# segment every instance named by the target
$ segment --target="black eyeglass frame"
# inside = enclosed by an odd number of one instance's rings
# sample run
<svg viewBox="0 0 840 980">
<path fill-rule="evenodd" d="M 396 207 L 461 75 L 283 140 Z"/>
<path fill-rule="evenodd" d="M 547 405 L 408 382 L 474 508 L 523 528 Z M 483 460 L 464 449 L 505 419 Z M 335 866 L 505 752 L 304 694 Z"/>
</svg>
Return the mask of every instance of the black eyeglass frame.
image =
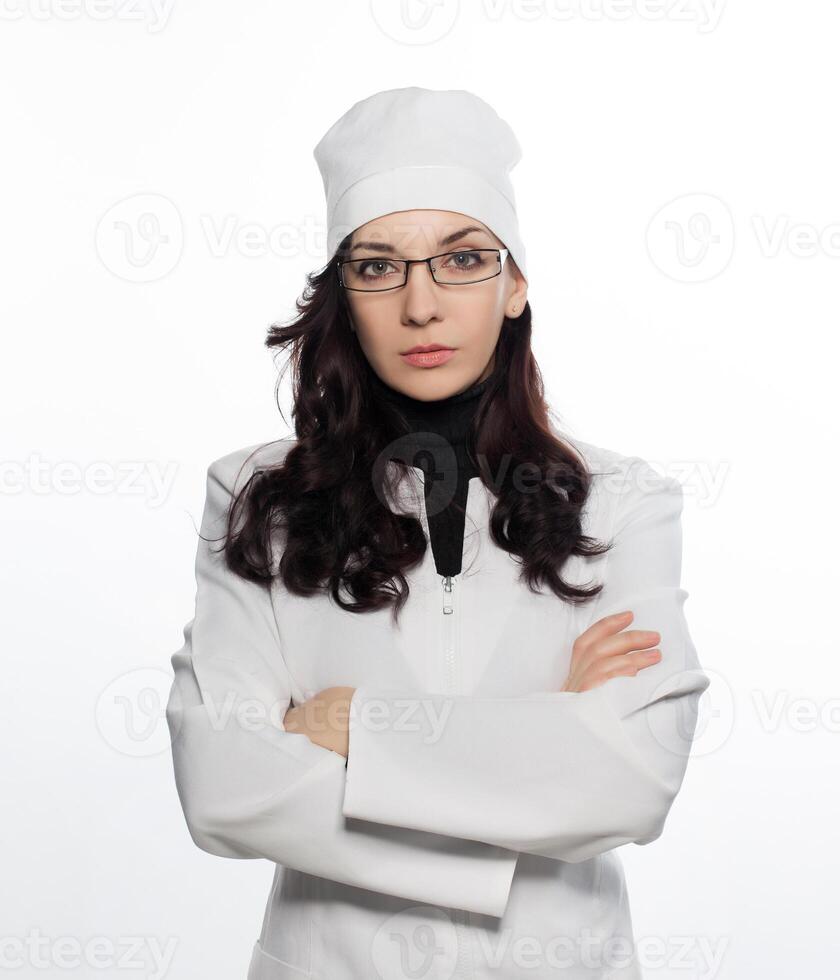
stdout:
<svg viewBox="0 0 840 980">
<path fill-rule="evenodd" d="M 486 281 L 501 274 L 505 261 L 511 252 L 506 248 L 466 248 L 442 253 L 421 259 L 412 260 L 404 259 L 393 259 L 389 257 L 368 257 L 360 259 L 352 259 L 342 260 L 338 265 L 338 276 L 340 284 L 347 290 L 367 292 L 379 292 L 402 288 L 407 284 L 410 264 L 424 263 L 428 265 L 432 279 L 436 284 L 445 286 L 456 285 L 470 285 Z M 499 266 L 498 270 L 491 275 L 478 280 L 460 283 L 441 283 L 435 277 L 435 271 L 431 264 L 434 259 L 445 257 L 450 255 L 474 253 L 475 252 L 495 252 L 498 258 Z M 404 263 L 404 280 L 399 285 L 380 289 L 365 289 L 346 285 L 343 280 L 342 273 L 343 266 L 352 263 L 361 263 L 368 261 L 391 261 Z"/>
</svg>

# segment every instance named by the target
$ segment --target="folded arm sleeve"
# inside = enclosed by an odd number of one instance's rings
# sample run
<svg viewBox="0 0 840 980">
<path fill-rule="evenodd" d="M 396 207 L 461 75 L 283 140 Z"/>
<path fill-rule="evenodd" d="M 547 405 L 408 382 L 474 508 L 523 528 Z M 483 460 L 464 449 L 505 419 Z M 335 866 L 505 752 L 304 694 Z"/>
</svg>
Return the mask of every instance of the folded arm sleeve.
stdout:
<svg viewBox="0 0 840 980">
<path fill-rule="evenodd" d="M 270 590 L 230 572 L 220 550 L 237 469 L 226 456 L 208 467 L 205 504 L 195 567 L 197 587 L 194 618 L 184 627 L 184 644 L 171 658 L 174 676 L 166 708 L 177 791 L 190 834 L 198 848 L 228 858 L 263 858 L 325 878 L 418 901 L 502 915 L 518 855 L 514 852 L 485 843 L 409 829 L 347 821 L 341 812 L 346 773 L 344 756 L 310 742 L 306 734 L 286 732 L 281 721 L 291 702 L 291 680 L 283 661 Z"/>
<path fill-rule="evenodd" d="M 631 676 L 619 676 L 585 692 L 542 692 L 511 698 L 453 696 L 358 687 L 353 695 L 344 815 L 482 841 L 525 852 L 576 863 L 628 842 L 646 844 L 660 836 L 668 812 L 682 782 L 696 726 L 699 697 L 709 684 L 691 640 L 682 608 L 688 593 L 680 587 L 682 488 L 677 481 L 660 475 L 640 457 L 632 457 L 613 502 L 612 546 L 599 579 L 605 586 L 591 609 L 590 623 L 610 613 L 632 609 L 635 617 L 629 628 L 654 629 L 661 633 L 661 660 Z M 521 650 L 511 651 L 511 656 L 528 656 L 526 637 Z"/>
</svg>

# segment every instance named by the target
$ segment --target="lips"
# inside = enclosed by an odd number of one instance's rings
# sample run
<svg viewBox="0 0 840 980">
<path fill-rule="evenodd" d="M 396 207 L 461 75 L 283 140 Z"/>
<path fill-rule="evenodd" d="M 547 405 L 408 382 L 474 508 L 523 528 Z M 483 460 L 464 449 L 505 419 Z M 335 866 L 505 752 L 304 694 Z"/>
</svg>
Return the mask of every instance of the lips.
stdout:
<svg viewBox="0 0 840 980">
<path fill-rule="evenodd" d="M 401 352 L 403 355 L 417 353 L 429 353 L 438 350 L 454 350 L 446 345 L 435 344 L 430 345 L 417 345 L 406 351 Z"/>
<path fill-rule="evenodd" d="M 432 368 L 444 364 L 455 355 L 457 350 L 439 345 L 430 345 L 428 346 L 418 346 L 400 355 L 403 361 L 415 367 L 424 368 Z"/>
</svg>

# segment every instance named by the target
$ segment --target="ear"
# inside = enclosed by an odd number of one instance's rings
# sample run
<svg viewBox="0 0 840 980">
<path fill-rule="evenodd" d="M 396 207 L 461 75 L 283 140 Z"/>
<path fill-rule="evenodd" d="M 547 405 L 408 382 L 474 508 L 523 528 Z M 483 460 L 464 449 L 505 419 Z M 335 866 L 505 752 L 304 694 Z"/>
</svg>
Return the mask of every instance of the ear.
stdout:
<svg viewBox="0 0 840 980">
<path fill-rule="evenodd" d="M 511 269 L 514 283 L 514 287 L 507 299 L 505 314 L 507 317 L 512 319 L 518 317 L 524 309 L 527 300 L 528 284 L 515 262 L 512 262 Z"/>
<path fill-rule="evenodd" d="M 508 318 L 515 319 L 521 314 L 527 301 L 527 285 L 523 279 L 520 286 L 508 297 L 508 301 L 506 305 L 505 314 Z"/>
</svg>

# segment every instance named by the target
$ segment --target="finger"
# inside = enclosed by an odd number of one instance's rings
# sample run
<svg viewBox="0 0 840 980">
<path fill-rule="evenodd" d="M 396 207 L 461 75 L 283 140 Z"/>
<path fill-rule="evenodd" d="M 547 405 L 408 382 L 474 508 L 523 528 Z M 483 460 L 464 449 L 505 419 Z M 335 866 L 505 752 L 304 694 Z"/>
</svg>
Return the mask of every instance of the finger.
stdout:
<svg viewBox="0 0 840 980">
<path fill-rule="evenodd" d="M 661 650 L 652 650 L 615 658 L 614 665 L 607 669 L 599 664 L 590 669 L 577 685 L 579 690 L 584 691 L 599 687 L 615 676 L 636 676 L 640 670 L 658 663 L 661 658 Z"/>
<path fill-rule="evenodd" d="M 623 612 L 613 613 L 608 616 L 601 617 L 585 629 L 575 641 L 573 646 L 575 650 L 584 653 L 594 644 L 598 643 L 628 626 L 633 622 L 633 612 L 628 609 Z"/>
<path fill-rule="evenodd" d="M 628 655 L 634 651 L 650 648 L 662 640 L 659 632 L 650 630 L 625 630 L 617 634 L 605 638 L 587 647 L 573 649 L 574 665 L 578 671 L 583 672 L 604 659 L 624 655 Z"/>
<path fill-rule="evenodd" d="M 589 660 L 593 661 L 651 648 L 661 641 L 661 635 L 658 631 L 650 630 L 628 630 L 604 639 L 590 648 L 586 655 Z"/>
<path fill-rule="evenodd" d="M 657 648 L 651 650 L 639 651 L 634 653 L 613 658 L 600 662 L 593 671 L 602 678 L 602 682 L 614 676 L 635 676 L 640 670 L 653 665 L 661 661 L 661 650 Z"/>
<path fill-rule="evenodd" d="M 575 646 L 579 645 L 582 649 L 621 630 L 631 622 L 634 615 L 632 611 L 628 610 L 603 617 L 592 624 L 576 639 Z"/>
</svg>

